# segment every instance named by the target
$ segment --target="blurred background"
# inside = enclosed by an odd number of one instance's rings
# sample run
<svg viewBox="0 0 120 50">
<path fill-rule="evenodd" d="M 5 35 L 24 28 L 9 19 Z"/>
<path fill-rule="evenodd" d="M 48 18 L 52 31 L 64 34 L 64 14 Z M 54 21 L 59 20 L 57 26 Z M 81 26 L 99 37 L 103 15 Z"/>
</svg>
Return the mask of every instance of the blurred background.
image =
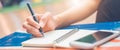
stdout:
<svg viewBox="0 0 120 50">
<path fill-rule="evenodd" d="M 79 3 L 83 0 L 0 0 L 0 38 L 5 36 L 9 34 L 19 30 L 23 30 L 22 25 L 26 18 L 30 16 L 31 15 L 26 5 L 26 2 L 30 2 L 31 3 L 34 10 L 34 12 L 39 14 L 42 13 L 42 14 L 48 11 L 52 13 L 54 15 L 56 15 L 63 12 L 68 9 L 75 6 L 79 5 Z M 77 23 L 74 24 L 84 24 L 91 23 L 95 23 L 96 13 L 96 12 L 88 18 L 84 20 Z"/>
</svg>

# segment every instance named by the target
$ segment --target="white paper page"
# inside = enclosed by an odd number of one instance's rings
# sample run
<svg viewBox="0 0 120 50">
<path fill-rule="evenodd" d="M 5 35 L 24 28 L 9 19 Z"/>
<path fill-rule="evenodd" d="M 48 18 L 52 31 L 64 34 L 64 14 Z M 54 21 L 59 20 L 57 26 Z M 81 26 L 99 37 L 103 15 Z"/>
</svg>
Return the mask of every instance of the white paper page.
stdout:
<svg viewBox="0 0 120 50">
<path fill-rule="evenodd" d="M 73 29 L 67 29 L 65 30 L 57 30 L 48 32 L 44 34 L 45 36 L 46 37 L 34 38 L 33 38 L 29 40 L 22 42 L 22 45 L 25 46 L 46 46 L 52 44 L 54 40 L 55 40 L 68 32 L 72 30 Z"/>
</svg>

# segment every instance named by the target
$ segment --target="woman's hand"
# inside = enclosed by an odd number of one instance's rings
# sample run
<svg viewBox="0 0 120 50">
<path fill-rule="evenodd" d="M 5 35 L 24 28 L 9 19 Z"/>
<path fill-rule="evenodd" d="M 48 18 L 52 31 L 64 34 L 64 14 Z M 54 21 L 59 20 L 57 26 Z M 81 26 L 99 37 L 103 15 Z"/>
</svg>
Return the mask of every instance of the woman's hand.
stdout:
<svg viewBox="0 0 120 50">
<path fill-rule="evenodd" d="M 33 34 L 33 36 L 39 37 L 42 36 L 40 32 L 39 31 L 40 26 L 43 30 L 45 32 L 53 30 L 55 30 L 57 26 L 57 22 L 56 22 L 54 17 L 48 12 L 47 13 L 40 15 L 36 15 L 37 19 L 38 19 L 39 23 L 35 22 L 31 16 L 31 18 L 27 18 L 23 25 L 23 28 L 25 28 L 27 32 Z"/>
</svg>

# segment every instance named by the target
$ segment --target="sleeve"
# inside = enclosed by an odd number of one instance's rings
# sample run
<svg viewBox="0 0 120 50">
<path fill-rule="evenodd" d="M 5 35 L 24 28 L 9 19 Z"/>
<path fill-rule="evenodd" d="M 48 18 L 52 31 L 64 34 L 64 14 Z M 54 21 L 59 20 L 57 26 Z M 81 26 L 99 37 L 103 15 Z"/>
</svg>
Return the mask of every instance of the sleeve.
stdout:
<svg viewBox="0 0 120 50">
<path fill-rule="evenodd" d="M 120 21 L 120 5 L 119 7 L 120 3 L 120 0 L 103 0 L 99 6 L 97 15 L 96 20 L 96 22 L 109 22 L 116 21 Z"/>
</svg>

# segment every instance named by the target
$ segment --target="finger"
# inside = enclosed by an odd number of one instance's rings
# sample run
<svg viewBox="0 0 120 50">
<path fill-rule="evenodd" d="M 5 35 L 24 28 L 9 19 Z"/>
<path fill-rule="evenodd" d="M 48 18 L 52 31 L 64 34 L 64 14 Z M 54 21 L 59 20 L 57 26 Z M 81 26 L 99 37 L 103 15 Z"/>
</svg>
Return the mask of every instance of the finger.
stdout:
<svg viewBox="0 0 120 50">
<path fill-rule="evenodd" d="M 38 21 L 40 21 L 40 20 L 43 15 L 44 14 L 36 14 L 35 16 L 37 17 Z"/>
<path fill-rule="evenodd" d="M 37 37 L 38 37 L 42 36 L 38 29 L 35 28 L 30 25 L 29 25 L 26 23 L 24 23 L 23 26 L 27 31 L 27 32 L 32 34 Z"/>
<path fill-rule="evenodd" d="M 22 26 L 25 30 L 26 30 L 25 24 L 26 26 L 27 22 L 24 22 Z"/>
<path fill-rule="evenodd" d="M 42 37 L 41 33 L 37 34 L 34 34 L 29 31 L 31 30 L 26 30 L 28 34 L 29 33 L 33 35 L 33 37 Z M 39 36 L 39 34 L 40 34 L 40 35 Z"/>
<path fill-rule="evenodd" d="M 41 18 L 40 23 L 39 23 L 41 27 L 44 27 L 46 24 L 48 20 L 51 15 L 49 12 L 45 13 Z"/>
<path fill-rule="evenodd" d="M 31 18 L 27 18 L 27 20 L 28 24 L 38 29 L 40 28 L 40 25 L 35 21 Z"/>
</svg>

